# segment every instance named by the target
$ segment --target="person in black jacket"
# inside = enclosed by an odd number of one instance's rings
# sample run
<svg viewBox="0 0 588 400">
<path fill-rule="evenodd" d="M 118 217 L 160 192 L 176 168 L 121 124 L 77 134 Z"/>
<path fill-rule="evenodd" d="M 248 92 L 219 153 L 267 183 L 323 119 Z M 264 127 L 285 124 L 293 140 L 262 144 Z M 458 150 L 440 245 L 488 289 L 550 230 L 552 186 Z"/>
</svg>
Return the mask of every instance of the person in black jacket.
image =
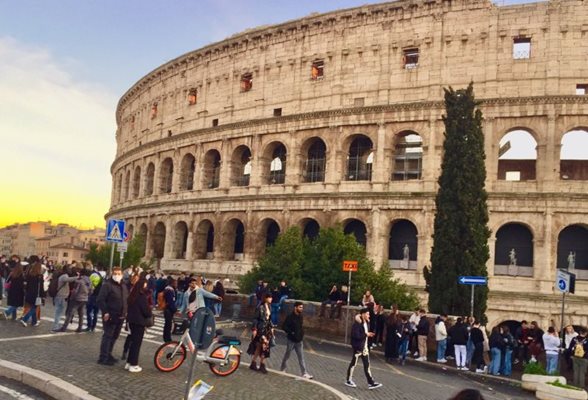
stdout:
<svg viewBox="0 0 588 400">
<path fill-rule="evenodd" d="M 125 368 L 131 372 L 139 372 L 143 369 L 138 365 L 139 354 L 146 326 L 151 324 L 153 316 L 148 300 L 147 280 L 142 276 L 133 287 L 128 298 L 128 307 L 127 320 L 129 324 L 131 341 L 127 361 Z"/>
<path fill-rule="evenodd" d="M 286 317 L 282 326 L 283 329 L 287 336 L 287 347 L 282 361 L 280 369 L 283 373 L 286 369 L 286 364 L 292 350 L 293 348 L 296 353 L 303 378 L 309 379 L 313 379 L 313 376 L 308 373 L 304 359 L 303 346 L 304 329 L 303 328 L 303 303 L 297 301 L 294 305 L 294 309 L 292 313 Z"/>
<path fill-rule="evenodd" d="M 427 361 L 427 342 L 430 329 L 430 324 L 428 318 L 427 320 L 425 309 L 420 309 L 419 314 L 420 318 L 417 327 L 418 348 L 419 352 L 419 358 L 416 359 L 419 361 Z"/>
<path fill-rule="evenodd" d="M 101 342 L 98 364 L 107 365 L 113 365 L 118 361 L 112 356 L 112 352 L 114 345 L 120 334 L 127 311 L 128 290 L 125 284 L 121 284 L 123 275 L 121 267 L 113 267 L 111 278 L 104 282 L 100 290 L 97 300 L 98 305 L 102 313 L 103 323 L 103 334 Z"/>
<path fill-rule="evenodd" d="M 44 289 L 42 267 L 40 261 L 35 261 L 27 271 L 25 281 L 26 282 L 24 304 L 29 306 L 28 312 L 19 320 L 26 328 L 28 319 L 32 317 L 32 326 L 37 326 L 41 323 L 37 319 L 37 308 L 44 304 L 45 297 L 45 293 Z"/>
<path fill-rule="evenodd" d="M 450 328 L 449 332 L 449 336 L 451 337 L 454 347 L 456 366 L 458 370 L 467 370 L 466 363 L 467 359 L 466 354 L 466 347 L 468 340 L 469 335 L 467 326 L 463 322 L 463 318 L 457 318 L 456 324 Z"/>
<path fill-rule="evenodd" d="M 351 332 L 351 343 L 353 351 L 353 356 L 348 368 L 345 385 L 356 389 L 357 385 L 352 381 L 353 373 L 359 358 L 362 359 L 364 370 L 368 383 L 368 388 L 373 389 L 381 387 L 382 383 L 375 382 L 371 374 L 370 367 L 369 353 L 368 338 L 375 336 L 374 332 L 369 332 L 370 309 L 366 307 L 360 310 L 360 314 L 356 315 L 354 324 L 352 325 Z"/>
<path fill-rule="evenodd" d="M 480 324 L 478 320 L 475 320 L 470 331 L 470 337 L 473 344 L 474 348 L 472 359 L 472 365 L 476 365 L 475 373 L 484 373 L 485 369 L 485 364 L 483 358 L 483 352 L 484 336 L 480 328 Z"/>
</svg>

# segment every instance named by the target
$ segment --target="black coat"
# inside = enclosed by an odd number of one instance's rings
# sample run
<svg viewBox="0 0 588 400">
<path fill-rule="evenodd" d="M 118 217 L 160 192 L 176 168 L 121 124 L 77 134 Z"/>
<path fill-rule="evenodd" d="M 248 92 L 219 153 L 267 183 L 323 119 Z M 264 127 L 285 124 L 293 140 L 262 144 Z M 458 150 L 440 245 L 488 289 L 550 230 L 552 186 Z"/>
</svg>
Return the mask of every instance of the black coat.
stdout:
<svg viewBox="0 0 588 400">
<path fill-rule="evenodd" d="M 152 317 L 152 312 L 148 304 L 147 294 L 143 293 L 144 294 L 139 293 L 139 294 L 133 303 L 129 303 L 128 307 L 127 316 L 127 322 L 134 324 L 144 326 L 146 325 L 146 319 Z"/>
<path fill-rule="evenodd" d="M 26 279 L 25 297 L 24 299 L 26 304 L 35 305 L 36 299 L 38 297 L 44 298 L 45 296 L 43 277 L 41 274 L 36 276 L 28 276 Z"/>
<path fill-rule="evenodd" d="M 303 323 L 303 319 L 302 314 L 299 315 L 293 312 L 287 316 L 283 324 L 283 329 L 287 336 L 289 340 L 293 342 L 298 343 L 302 341 L 304 336 Z"/>
<path fill-rule="evenodd" d="M 103 283 L 97 299 L 97 303 L 103 315 L 108 313 L 112 319 L 125 318 L 127 313 L 127 308 L 128 290 L 126 285 L 117 283 L 110 279 Z"/>
<path fill-rule="evenodd" d="M 8 306 L 18 307 L 22 307 L 24 304 L 24 279 L 22 275 L 17 278 L 11 278 L 9 279 L 11 287 L 8 292 L 7 302 Z"/>
<path fill-rule="evenodd" d="M 466 345 L 468 340 L 468 332 L 467 327 L 464 323 L 459 323 L 450 328 L 448 333 L 451 338 L 454 345 Z"/>
</svg>

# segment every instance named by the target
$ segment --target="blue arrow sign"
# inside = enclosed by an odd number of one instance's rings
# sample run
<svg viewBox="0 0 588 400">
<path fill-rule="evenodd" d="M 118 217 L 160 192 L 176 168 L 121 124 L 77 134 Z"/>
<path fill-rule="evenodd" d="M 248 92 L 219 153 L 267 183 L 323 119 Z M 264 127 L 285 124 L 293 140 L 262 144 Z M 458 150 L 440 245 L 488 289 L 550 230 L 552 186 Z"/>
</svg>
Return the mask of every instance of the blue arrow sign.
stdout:
<svg viewBox="0 0 588 400">
<path fill-rule="evenodd" d="M 461 276 L 457 279 L 460 284 L 471 285 L 487 285 L 487 277 L 481 276 Z"/>
</svg>

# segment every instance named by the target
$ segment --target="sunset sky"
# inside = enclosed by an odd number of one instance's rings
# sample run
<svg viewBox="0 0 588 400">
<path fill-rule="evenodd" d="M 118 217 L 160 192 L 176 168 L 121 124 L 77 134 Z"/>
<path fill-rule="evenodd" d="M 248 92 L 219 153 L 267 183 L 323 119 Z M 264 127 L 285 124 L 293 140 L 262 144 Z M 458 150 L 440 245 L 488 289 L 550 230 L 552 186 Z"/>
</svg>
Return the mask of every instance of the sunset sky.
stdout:
<svg viewBox="0 0 588 400">
<path fill-rule="evenodd" d="M 2 152 L 0 182 L 0 227 L 17 222 L 45 220 L 82 227 L 105 226 L 103 217 L 109 208 L 111 188 L 110 166 L 115 156 L 115 107 L 120 96 L 141 77 L 165 62 L 185 53 L 252 27 L 283 22 L 310 14 L 378 2 L 365 0 L 312 1 L 308 0 L 254 0 L 245 2 L 236 0 L 174 0 L 165 2 L 148 0 L 54 1 L 36 0 L 16 1 L 0 0 L 0 135 Z"/>
</svg>

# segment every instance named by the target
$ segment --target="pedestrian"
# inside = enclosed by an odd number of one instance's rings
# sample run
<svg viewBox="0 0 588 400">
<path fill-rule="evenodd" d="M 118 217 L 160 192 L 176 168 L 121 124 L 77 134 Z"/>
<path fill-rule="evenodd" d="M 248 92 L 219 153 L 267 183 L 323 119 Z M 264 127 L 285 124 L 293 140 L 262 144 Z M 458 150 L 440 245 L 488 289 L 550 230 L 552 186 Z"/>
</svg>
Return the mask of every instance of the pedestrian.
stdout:
<svg viewBox="0 0 588 400">
<path fill-rule="evenodd" d="M 219 277 L 216 282 L 212 293 L 219 297 L 221 299 L 225 297 L 225 291 L 221 278 Z M 219 301 L 217 300 L 213 303 L 214 307 L 215 314 L 216 318 L 221 316 L 222 308 L 222 300 Z"/>
<path fill-rule="evenodd" d="M 447 343 L 447 338 L 448 336 L 446 327 L 445 322 L 447 319 L 447 314 L 443 314 L 438 316 L 435 323 L 435 334 L 437 346 L 437 363 L 446 363 L 445 355 Z"/>
<path fill-rule="evenodd" d="M 184 295 L 183 308 L 179 311 L 190 320 L 198 308 L 206 307 L 205 302 L 206 299 L 216 302 L 222 302 L 223 298 L 202 288 L 201 277 L 192 277 L 189 281 L 189 285 Z"/>
<path fill-rule="evenodd" d="M 73 318 L 74 313 L 77 311 L 78 315 L 78 327 L 75 332 L 78 333 L 82 332 L 84 317 L 84 312 L 90 291 L 91 284 L 86 270 L 79 271 L 75 271 L 76 276 L 66 278 L 65 281 L 74 283 L 74 288 L 70 294 L 70 297 L 64 324 L 62 326 L 59 330 L 61 332 L 65 332 L 70 322 Z"/>
<path fill-rule="evenodd" d="M 411 332 L 409 343 L 409 349 L 413 354 L 415 358 L 418 356 L 418 343 L 417 326 L 420 320 L 419 308 L 411 314 L 409 320 L 409 324 Z"/>
<path fill-rule="evenodd" d="M 143 277 L 136 282 L 131 291 L 128 298 L 128 308 L 127 319 L 130 329 L 131 340 L 125 369 L 134 373 L 143 371 L 138 364 L 140 350 L 144 334 L 146 328 L 153 325 L 153 316 L 151 307 L 149 306 L 148 295 L 147 280 Z"/>
<path fill-rule="evenodd" d="M 288 283 L 284 280 L 283 279 L 280 283 L 279 290 L 279 310 L 277 311 L 281 311 L 284 303 L 288 299 L 292 297 L 292 293 L 291 288 L 286 284 Z"/>
<path fill-rule="evenodd" d="M 270 342 L 274 335 L 274 329 L 271 320 L 271 307 L 272 297 L 270 293 L 264 293 L 262 302 L 256 310 L 255 318 L 252 329 L 252 339 L 246 352 L 253 357 L 249 368 L 253 370 L 261 372 L 265 374 L 267 371 L 265 364 L 265 360 L 270 357 Z M 259 368 L 256 359 L 260 359 Z"/>
<path fill-rule="evenodd" d="M 308 379 L 313 379 L 312 375 L 308 373 L 304 358 L 303 345 L 304 332 L 303 323 L 303 303 L 298 301 L 294 303 L 293 312 L 285 318 L 282 328 L 287 336 L 286 350 L 280 368 L 283 373 L 286 369 L 286 364 L 290 356 L 292 349 L 296 352 L 301 372 L 303 378 Z"/>
<path fill-rule="evenodd" d="M 544 348 L 543 341 L 543 337 L 544 333 L 542 329 L 538 325 L 537 321 L 531 321 L 530 328 L 528 332 L 528 336 L 530 341 L 529 350 L 531 354 L 531 358 L 530 362 L 537 362 L 537 358 L 542 352 Z"/>
<path fill-rule="evenodd" d="M 419 358 L 416 359 L 419 361 L 427 361 L 427 342 L 430 329 L 430 325 L 424 309 L 419 309 L 419 321 L 417 327 L 418 348 L 419 354 Z"/>
<path fill-rule="evenodd" d="M 492 330 L 491 334 L 489 338 L 489 344 L 491 355 L 491 361 L 489 370 L 490 374 L 495 375 L 495 376 L 500 375 L 501 363 L 505 346 L 502 328 L 496 325 Z"/>
<path fill-rule="evenodd" d="M 94 332 L 97 322 L 99 310 L 97 303 L 97 298 L 103 281 L 103 277 L 100 272 L 96 267 L 89 275 L 89 279 L 91 284 L 90 288 L 90 292 L 86 306 L 87 326 L 86 331 L 90 332 Z"/>
<path fill-rule="evenodd" d="M 460 316 L 457 320 L 455 325 L 450 328 L 449 333 L 451 337 L 454 348 L 456 367 L 459 370 L 467 370 L 466 364 L 467 358 L 467 350 L 466 348 L 468 340 L 468 331 L 467 326 L 463 322 L 463 320 Z"/>
<path fill-rule="evenodd" d="M 10 272 L 5 283 L 6 287 L 8 291 L 7 296 L 7 303 L 8 307 L 5 312 L 6 318 L 12 315 L 12 321 L 16 320 L 18 308 L 24 306 L 24 297 L 25 293 L 24 286 L 25 277 L 24 276 L 23 267 L 18 263 Z"/>
<path fill-rule="evenodd" d="M 581 327 L 578 332 L 578 336 L 572 339 L 569 349 L 572 355 L 573 369 L 573 385 L 580 388 L 585 388 L 585 379 L 588 366 L 588 341 L 586 328 Z"/>
<path fill-rule="evenodd" d="M 272 299 L 271 306 L 271 315 L 272 323 L 274 326 L 278 326 L 279 322 L 279 295 L 280 297 L 279 291 L 277 286 L 274 286 L 271 292 Z"/>
<path fill-rule="evenodd" d="M 375 310 L 374 319 L 375 317 L 374 325 L 375 329 L 374 346 L 382 346 L 384 342 L 383 337 L 384 339 L 384 334 L 386 326 L 386 317 L 384 313 L 384 307 L 382 304 L 378 304 L 375 306 Z"/>
<path fill-rule="evenodd" d="M 26 328 L 28 319 L 31 318 L 32 326 L 39 326 L 40 322 L 37 318 L 37 308 L 43 304 L 45 299 L 45 295 L 43 275 L 41 263 L 36 256 L 31 256 L 33 264 L 29 268 L 25 278 L 25 284 L 26 282 L 24 299 L 25 305 L 29 306 L 28 310 L 20 320 L 20 321 Z"/>
<path fill-rule="evenodd" d="M 480 324 L 478 320 L 474 320 L 470 332 L 470 336 L 473 347 L 472 364 L 476 366 L 475 373 L 485 373 L 485 364 L 483 356 L 484 348 L 484 336 L 482 331 L 480 328 Z"/>
<path fill-rule="evenodd" d="M 501 369 L 501 374 L 504 376 L 510 376 L 512 372 L 512 354 L 514 349 L 516 345 L 516 342 L 510 332 L 508 325 L 502 325 L 502 335 L 505 347 L 504 350 L 504 358 Z"/>
<path fill-rule="evenodd" d="M 551 375 L 555 373 L 558 368 L 558 364 L 559 354 L 561 343 L 558 334 L 553 326 L 549 326 L 547 333 L 544 333 L 542 340 L 545 348 L 546 358 L 546 370 L 547 374 Z"/>
<path fill-rule="evenodd" d="M 517 329 L 514 336 L 517 343 L 517 351 L 515 356 L 514 365 L 521 361 L 525 365 L 529 359 L 529 353 L 528 348 L 530 340 L 527 333 L 528 329 L 528 324 L 526 320 L 522 320 L 520 325 Z"/>
<path fill-rule="evenodd" d="M 409 321 L 407 316 L 401 316 L 400 332 L 399 353 L 400 362 L 401 366 L 405 364 L 407 354 L 410 354 L 409 348 L 409 344 L 411 332 Z"/>
<path fill-rule="evenodd" d="M 127 313 L 128 288 L 122 282 L 123 273 L 121 267 L 113 267 L 110 279 L 104 281 L 100 290 L 97 300 L 98 305 L 102 313 L 103 323 L 103 334 L 101 342 L 98 364 L 107 365 L 113 365 L 118 361 L 112 356 L 112 352 L 114 345 L 120 334 L 121 329 Z"/>
<path fill-rule="evenodd" d="M 359 359 L 360 357 L 362 360 L 365 375 L 368 382 L 368 389 L 375 389 L 383 386 L 382 384 L 375 381 L 371 375 L 369 353 L 368 338 L 373 337 L 375 334 L 369 331 L 370 310 L 367 306 L 361 309 L 359 314 L 355 316 L 351 331 L 351 342 L 353 353 L 352 358 L 347 370 L 345 385 L 354 388 L 358 387 L 353 380 L 353 373 Z"/>
<path fill-rule="evenodd" d="M 172 334 L 171 336 L 173 321 L 173 317 L 177 310 L 176 304 L 177 292 L 176 293 L 177 281 L 173 277 L 169 277 L 167 285 L 163 291 L 164 306 L 163 310 L 165 323 L 164 322 L 163 336 L 163 340 L 167 343 L 172 341 Z"/>
<path fill-rule="evenodd" d="M 386 332 L 385 351 L 384 355 L 387 362 L 391 362 L 398 359 L 399 355 L 399 340 L 401 336 L 399 329 L 400 325 L 400 317 L 396 303 L 392 307 L 391 312 L 386 319 Z"/>
<path fill-rule="evenodd" d="M 579 335 L 575 332 L 574 327 L 570 324 L 565 327 L 564 336 L 564 356 L 567 365 L 568 371 L 572 371 L 572 355 L 570 350 L 569 350 L 572 339 Z"/>
<path fill-rule="evenodd" d="M 330 317 L 332 318 L 333 313 L 335 305 L 340 298 L 339 293 L 337 286 L 338 285 L 333 285 L 328 295 L 326 300 L 322 301 L 320 310 L 319 317 L 324 317 L 326 306 L 330 305 L 331 306 Z"/>
</svg>

